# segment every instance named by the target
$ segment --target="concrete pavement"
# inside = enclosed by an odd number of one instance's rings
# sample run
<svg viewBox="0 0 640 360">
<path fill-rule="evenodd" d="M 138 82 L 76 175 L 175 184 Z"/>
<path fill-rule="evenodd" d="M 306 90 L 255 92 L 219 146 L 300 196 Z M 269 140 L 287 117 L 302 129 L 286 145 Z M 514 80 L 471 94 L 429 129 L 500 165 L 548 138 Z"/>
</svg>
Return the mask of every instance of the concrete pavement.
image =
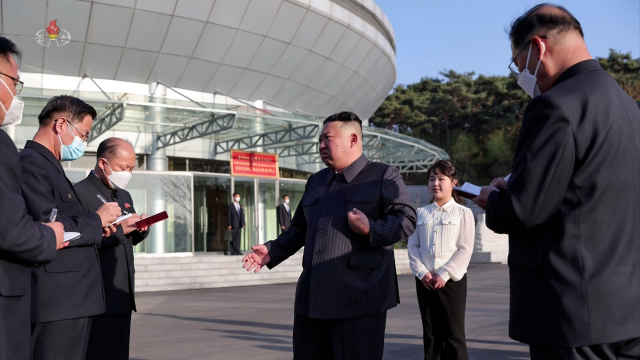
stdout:
<svg viewBox="0 0 640 360">
<path fill-rule="evenodd" d="M 138 313 L 133 314 L 130 359 L 137 360 L 176 359 L 233 359 L 274 360 L 291 359 L 291 341 L 295 284 L 281 284 L 260 286 L 147 293 L 142 293 L 137 296 Z M 507 335 L 508 313 L 508 274 L 506 265 L 484 264 L 471 264 L 468 274 L 469 289 L 467 303 L 466 328 L 470 359 L 528 359 L 528 347 L 508 339 Z M 401 305 L 389 311 L 385 339 L 385 360 L 402 359 L 422 359 L 422 338 L 421 323 L 413 277 L 402 274 L 399 278 Z"/>
</svg>

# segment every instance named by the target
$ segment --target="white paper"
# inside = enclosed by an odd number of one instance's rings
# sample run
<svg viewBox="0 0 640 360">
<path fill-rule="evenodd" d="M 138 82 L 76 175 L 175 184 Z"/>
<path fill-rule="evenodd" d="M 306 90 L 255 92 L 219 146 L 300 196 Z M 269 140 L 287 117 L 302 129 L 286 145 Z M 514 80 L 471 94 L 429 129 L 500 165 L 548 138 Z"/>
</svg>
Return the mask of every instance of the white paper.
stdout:
<svg viewBox="0 0 640 360">
<path fill-rule="evenodd" d="M 503 180 L 508 181 L 511 175 L 512 174 L 509 174 L 503 178 L 505 179 Z"/>
<path fill-rule="evenodd" d="M 133 215 L 134 214 L 125 214 L 127 215 L 122 215 L 116 219 L 117 220 L 107 225 L 108 226 L 109 226 L 122 221 L 126 219 L 127 219 Z"/>
<path fill-rule="evenodd" d="M 475 185 L 468 182 L 467 182 L 461 187 L 454 187 L 455 190 L 464 192 L 477 196 L 479 196 L 481 191 L 481 187 Z"/>
<path fill-rule="evenodd" d="M 78 232 L 65 232 L 63 236 L 64 236 L 64 242 L 71 241 L 69 240 L 74 240 L 80 237 L 82 235 Z"/>
</svg>

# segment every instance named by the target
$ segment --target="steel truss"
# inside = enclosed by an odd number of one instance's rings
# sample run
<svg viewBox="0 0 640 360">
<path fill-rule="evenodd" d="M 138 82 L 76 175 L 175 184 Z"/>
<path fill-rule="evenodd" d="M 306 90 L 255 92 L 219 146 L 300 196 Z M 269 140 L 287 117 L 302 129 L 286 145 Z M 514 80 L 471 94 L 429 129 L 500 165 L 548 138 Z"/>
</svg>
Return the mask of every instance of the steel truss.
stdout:
<svg viewBox="0 0 640 360">
<path fill-rule="evenodd" d="M 155 139 L 156 149 L 158 149 L 177 144 L 187 141 L 218 133 L 232 129 L 235 123 L 236 115 L 234 114 L 229 114 L 217 115 L 212 113 L 207 120 L 195 124 L 178 130 L 158 135 Z"/>
<path fill-rule="evenodd" d="M 306 140 L 314 138 L 319 134 L 320 125 L 311 124 L 297 127 L 293 127 L 289 124 L 286 129 L 267 133 L 247 136 L 245 137 L 216 142 L 214 151 L 216 155 L 230 152 L 232 149 L 243 150 L 285 143 L 289 142 L 291 143 L 302 140 Z M 290 151 L 296 151 L 294 143 L 284 148 L 291 148 Z M 310 151 L 300 148 L 304 151 Z M 308 145 L 307 143 L 302 145 Z"/>
<path fill-rule="evenodd" d="M 91 129 L 90 134 L 88 141 L 89 143 L 96 139 L 124 119 L 125 113 L 126 103 L 111 104 L 103 113 L 94 120 L 93 125 Z"/>
</svg>

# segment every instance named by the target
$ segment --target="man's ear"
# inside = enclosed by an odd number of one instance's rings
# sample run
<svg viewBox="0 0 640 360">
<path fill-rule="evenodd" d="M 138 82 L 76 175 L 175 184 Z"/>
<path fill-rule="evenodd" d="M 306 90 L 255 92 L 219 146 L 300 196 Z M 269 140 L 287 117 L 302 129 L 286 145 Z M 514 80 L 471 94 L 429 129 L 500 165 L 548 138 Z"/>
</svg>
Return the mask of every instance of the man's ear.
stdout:
<svg viewBox="0 0 640 360">
<path fill-rule="evenodd" d="M 458 186 L 458 180 L 457 179 L 453 179 L 453 181 L 452 181 L 454 186 Z"/>
<path fill-rule="evenodd" d="M 358 141 L 358 135 L 354 133 L 353 132 L 350 136 L 350 147 L 355 147 Z"/>
<path fill-rule="evenodd" d="M 54 129 L 54 133 L 57 135 L 62 134 L 64 126 L 66 126 L 66 121 L 68 121 L 64 118 L 58 118 L 57 121 L 55 119 L 52 121 Z"/>
<path fill-rule="evenodd" d="M 538 37 L 537 36 L 533 38 L 532 39 L 532 43 L 534 43 L 537 47 L 539 51 L 538 52 L 538 60 L 541 60 L 543 57 L 546 51 L 546 45 L 544 41 Z"/>
<path fill-rule="evenodd" d="M 106 165 L 105 160 L 104 158 L 100 158 L 98 161 L 98 167 L 104 171 L 106 172 Z"/>
</svg>

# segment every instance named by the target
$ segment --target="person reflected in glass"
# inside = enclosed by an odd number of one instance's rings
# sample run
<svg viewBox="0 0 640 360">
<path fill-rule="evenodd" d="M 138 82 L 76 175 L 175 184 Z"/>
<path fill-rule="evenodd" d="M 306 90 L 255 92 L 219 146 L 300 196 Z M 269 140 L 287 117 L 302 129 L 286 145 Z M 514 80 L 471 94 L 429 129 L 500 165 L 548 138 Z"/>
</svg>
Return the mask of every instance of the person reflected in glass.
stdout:
<svg viewBox="0 0 640 360">
<path fill-rule="evenodd" d="M 242 255 L 240 250 L 241 232 L 245 227 L 246 223 L 245 222 L 244 210 L 240 203 L 240 193 L 233 193 L 233 202 L 228 205 L 227 218 L 228 230 L 232 232 L 232 238 L 229 245 L 228 255 Z"/>
<path fill-rule="evenodd" d="M 281 232 L 285 232 L 291 225 L 291 209 L 289 205 L 290 201 L 288 195 L 282 195 L 282 204 L 277 206 L 277 215 L 278 225 Z"/>
</svg>

